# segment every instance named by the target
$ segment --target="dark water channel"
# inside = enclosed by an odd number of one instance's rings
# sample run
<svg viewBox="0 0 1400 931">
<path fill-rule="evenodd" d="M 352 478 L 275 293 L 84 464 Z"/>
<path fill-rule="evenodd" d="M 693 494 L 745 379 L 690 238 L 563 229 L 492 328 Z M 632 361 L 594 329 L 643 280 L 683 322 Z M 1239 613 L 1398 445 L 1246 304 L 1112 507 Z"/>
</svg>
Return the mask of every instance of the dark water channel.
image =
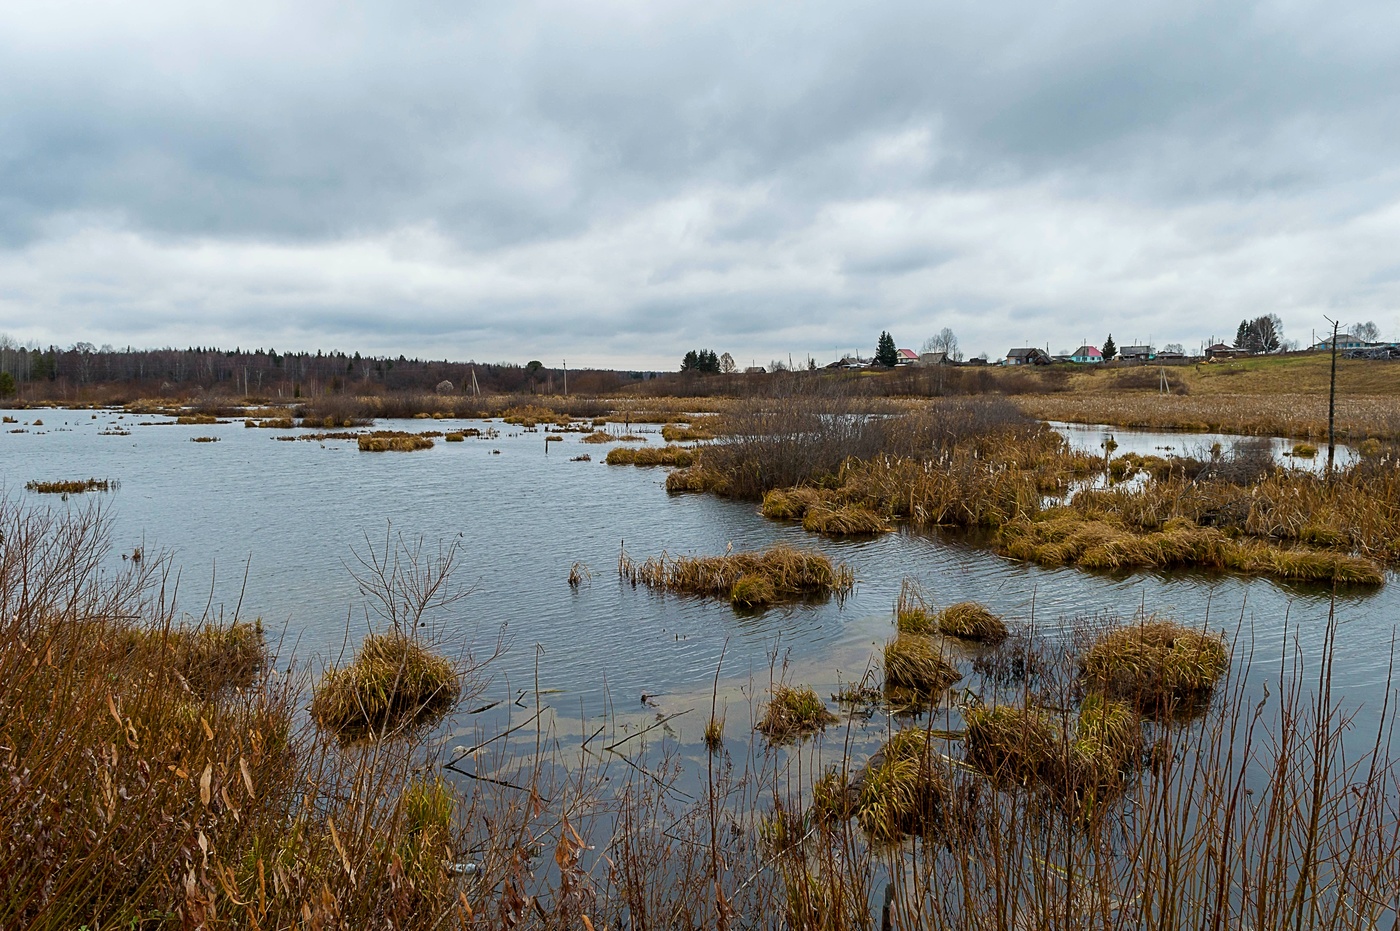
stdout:
<svg viewBox="0 0 1400 931">
<path fill-rule="evenodd" d="M 1235 642 L 1252 644 L 1259 676 L 1269 675 L 1294 637 L 1304 657 L 1317 650 L 1329 609 L 1329 592 L 1284 587 L 1272 581 L 1193 573 L 1104 575 L 1014 563 L 956 536 L 892 533 L 861 542 L 835 543 L 760 517 L 754 504 L 664 492 L 665 470 L 602 465 L 607 446 L 581 445 L 577 433 L 546 445 L 545 436 L 494 422 L 501 435 L 408 454 L 361 454 L 352 441 L 278 441 L 306 431 L 246 429 L 240 421 L 213 426 L 176 426 L 161 418 L 82 411 L 18 411 L 0 440 L 4 494 L 38 507 L 84 507 L 97 500 L 110 518 L 115 552 L 167 552 L 179 576 L 180 607 L 198 617 L 209 603 L 263 619 L 287 656 L 331 662 L 356 645 L 367 626 L 364 602 L 346 566 L 392 532 L 435 547 L 460 541 L 459 580 L 473 591 L 432 624 L 448 652 L 487 645 L 503 627 L 512 646 L 496 665 L 492 696 L 512 696 L 539 683 L 555 713 L 560 734 L 578 733 L 607 711 L 641 720 L 691 707 L 705 710 L 674 721 L 669 738 L 697 756 L 717 662 L 725 650 L 720 689 L 729 700 L 728 737 L 747 741 L 749 716 L 733 704 L 766 687 L 774 660 L 790 664 L 788 676 L 827 693 L 861 674 L 893 631 L 891 611 L 904 577 L 917 580 L 934 604 L 980 600 L 1018 626 L 1033 623 L 1051 639 L 1105 616 L 1128 617 L 1141 610 L 1224 629 Z M 853 566 L 859 583 L 845 602 L 785 607 L 755 614 L 738 614 L 725 603 L 657 594 L 619 581 L 615 567 L 623 541 L 629 555 L 714 554 L 784 541 L 821 550 Z M 1380 708 L 1400 595 L 1393 575 L 1379 591 L 1345 593 L 1337 600 L 1340 628 L 1335 688 L 1344 704 Z M 26 480 L 91 477 L 119 479 L 119 491 L 61 500 L 24 491 Z M 461 735 L 497 732 L 525 712 L 507 703 L 500 710 L 456 723 Z M 1170 435 L 1111 430 L 1123 450 L 1167 446 Z M 486 426 L 481 422 L 415 421 L 395 428 L 420 430 Z M 592 577 L 575 590 L 565 581 L 574 562 L 585 565 Z M 1076 443 L 1097 443 L 1089 428 L 1077 428 Z M 1212 440 L 1193 434 L 1175 438 L 1176 446 Z M 195 436 L 217 436 L 219 442 L 192 443 Z"/>
</svg>

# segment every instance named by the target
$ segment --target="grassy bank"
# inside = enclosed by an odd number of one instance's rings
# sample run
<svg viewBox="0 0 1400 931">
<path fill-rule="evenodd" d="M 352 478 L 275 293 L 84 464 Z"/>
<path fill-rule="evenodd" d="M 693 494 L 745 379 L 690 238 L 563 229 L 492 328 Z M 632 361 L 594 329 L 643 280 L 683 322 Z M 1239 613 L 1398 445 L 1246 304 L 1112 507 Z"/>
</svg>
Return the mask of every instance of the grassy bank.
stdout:
<svg viewBox="0 0 1400 931">
<path fill-rule="evenodd" d="M 1087 366 L 1074 369 L 1061 393 L 1018 396 L 1017 404 L 1033 416 L 1045 419 L 1129 427 L 1325 439 L 1327 435 L 1330 356 L 1320 353 L 1242 359 L 1165 368 L 1172 391 L 1166 395 L 1159 391 L 1161 368 L 1149 366 L 1119 368 Z M 1368 438 L 1400 440 L 1400 368 L 1392 363 L 1342 359 L 1338 361 L 1336 424 L 1339 438 L 1353 443 Z"/>
</svg>

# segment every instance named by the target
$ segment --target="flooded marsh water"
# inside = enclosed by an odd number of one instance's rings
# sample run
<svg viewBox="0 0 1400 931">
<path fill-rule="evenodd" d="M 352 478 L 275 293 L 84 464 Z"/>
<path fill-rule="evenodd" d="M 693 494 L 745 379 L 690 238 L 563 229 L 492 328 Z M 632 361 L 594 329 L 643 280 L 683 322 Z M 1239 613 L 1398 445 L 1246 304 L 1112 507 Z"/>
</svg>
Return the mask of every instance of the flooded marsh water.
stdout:
<svg viewBox="0 0 1400 931">
<path fill-rule="evenodd" d="M 760 517 L 755 504 L 701 495 L 670 496 L 664 489 L 665 470 L 571 461 L 574 455 L 606 449 L 565 433 L 562 443 L 497 422 L 498 434 L 411 453 L 359 453 L 354 440 L 288 441 L 306 431 L 246 429 L 240 421 L 194 427 L 115 412 L 17 411 L 19 433 L 0 434 L 5 494 L 39 506 L 101 507 L 110 520 L 115 553 L 168 553 L 183 610 L 196 617 L 210 604 L 264 619 L 284 655 L 335 663 L 376 623 L 347 568 L 390 534 L 424 542 L 427 553 L 455 541 L 461 547 L 457 578 L 471 593 L 430 622 L 447 653 L 488 646 L 503 627 L 511 647 L 495 665 L 495 690 L 507 695 L 540 685 L 557 711 L 580 722 L 611 710 L 640 715 L 707 702 L 722 651 L 721 689 L 740 695 L 763 690 L 774 667 L 826 694 L 862 675 L 893 631 L 891 611 L 904 578 L 915 579 L 935 606 L 970 599 L 988 604 L 1014 627 L 1031 625 L 1051 639 L 1097 618 L 1153 613 L 1224 630 L 1271 664 L 1294 638 L 1305 654 L 1321 641 L 1330 593 L 1252 579 L 1202 573 L 1092 574 L 1070 568 L 1050 569 L 1003 559 L 961 535 L 894 533 L 852 542 L 833 542 Z M 636 559 L 662 553 L 708 555 L 778 543 L 815 548 L 855 568 L 857 587 L 845 600 L 738 613 L 725 602 L 657 593 L 622 582 L 615 569 L 621 548 Z M 1387 675 L 1392 631 L 1400 615 L 1400 593 L 1393 584 L 1341 595 L 1337 689 L 1351 702 L 1378 705 Z M 58 499 L 24 491 L 25 481 L 90 477 L 118 479 L 117 491 Z M 1159 436 L 1112 430 L 1122 449 L 1156 450 L 1167 443 Z M 692 714 L 677 731 L 682 742 L 697 745 L 707 715 Z M 482 425 L 481 421 L 435 421 L 408 429 L 448 431 Z M 1101 442 L 1102 428 L 1073 428 L 1070 439 L 1083 447 Z M 577 589 L 566 582 L 575 562 L 589 570 Z M 729 731 L 747 740 L 747 723 L 730 714 Z M 503 722 L 486 717 L 469 723 L 487 731 Z M 1210 440 L 1190 434 L 1176 444 Z"/>
</svg>

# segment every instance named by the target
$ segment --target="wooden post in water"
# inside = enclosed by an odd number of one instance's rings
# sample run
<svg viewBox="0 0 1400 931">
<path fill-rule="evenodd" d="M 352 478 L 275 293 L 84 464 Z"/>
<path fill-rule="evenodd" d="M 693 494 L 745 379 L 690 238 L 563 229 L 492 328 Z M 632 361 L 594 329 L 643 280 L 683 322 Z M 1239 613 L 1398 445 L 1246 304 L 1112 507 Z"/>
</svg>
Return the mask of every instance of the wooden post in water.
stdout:
<svg viewBox="0 0 1400 931">
<path fill-rule="evenodd" d="M 1339 322 L 1325 318 L 1333 323 L 1333 333 L 1331 341 L 1331 367 L 1329 397 L 1327 481 L 1332 482 L 1335 456 L 1335 405 L 1337 342 L 1339 326 Z"/>
</svg>

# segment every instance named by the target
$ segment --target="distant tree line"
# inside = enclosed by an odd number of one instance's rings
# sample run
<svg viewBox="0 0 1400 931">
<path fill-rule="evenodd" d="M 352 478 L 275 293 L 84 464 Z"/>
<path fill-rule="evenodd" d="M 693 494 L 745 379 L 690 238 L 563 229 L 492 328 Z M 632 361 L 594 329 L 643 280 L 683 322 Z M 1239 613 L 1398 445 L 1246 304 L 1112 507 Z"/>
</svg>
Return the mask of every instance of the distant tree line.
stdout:
<svg viewBox="0 0 1400 931">
<path fill-rule="evenodd" d="M 278 398 L 313 397 L 327 394 L 432 391 L 442 382 L 450 382 L 457 393 L 560 393 L 563 388 L 563 369 L 547 368 L 537 361 L 522 365 L 367 356 L 334 351 L 279 353 L 276 349 L 222 350 L 210 347 L 169 348 L 149 350 L 123 349 L 80 342 L 68 348 L 23 346 L 0 336 L 0 397 L 65 398 L 76 392 L 101 388 L 129 397 L 201 393 Z M 644 378 L 646 373 L 571 369 L 568 374 L 570 392 L 607 393 Z"/>
</svg>

